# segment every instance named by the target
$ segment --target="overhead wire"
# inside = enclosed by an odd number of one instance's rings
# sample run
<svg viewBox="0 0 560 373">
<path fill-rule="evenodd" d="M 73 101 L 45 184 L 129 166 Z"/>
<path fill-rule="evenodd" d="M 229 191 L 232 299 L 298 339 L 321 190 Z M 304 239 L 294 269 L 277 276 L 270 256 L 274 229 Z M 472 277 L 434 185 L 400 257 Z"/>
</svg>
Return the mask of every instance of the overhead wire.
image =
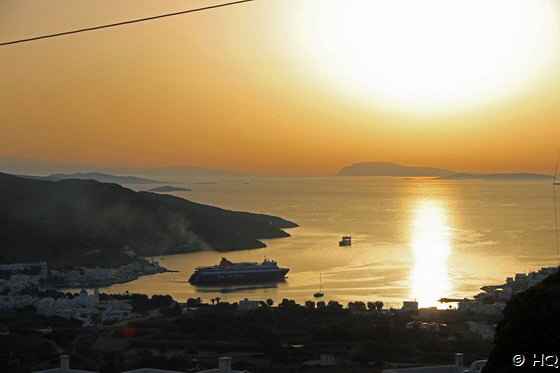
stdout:
<svg viewBox="0 0 560 373">
<path fill-rule="evenodd" d="M 131 20 L 107 24 L 78 29 L 51 34 L 42 35 L 23 39 L 14 40 L 5 42 L 0 42 L 0 46 L 4 46 L 50 38 L 73 34 L 90 31 L 119 26 L 153 20 L 196 12 L 230 6 L 254 1 L 256 0 L 240 0 L 226 3 L 222 3 L 204 7 L 185 10 L 176 12 L 168 13 L 147 17 Z"/>
</svg>

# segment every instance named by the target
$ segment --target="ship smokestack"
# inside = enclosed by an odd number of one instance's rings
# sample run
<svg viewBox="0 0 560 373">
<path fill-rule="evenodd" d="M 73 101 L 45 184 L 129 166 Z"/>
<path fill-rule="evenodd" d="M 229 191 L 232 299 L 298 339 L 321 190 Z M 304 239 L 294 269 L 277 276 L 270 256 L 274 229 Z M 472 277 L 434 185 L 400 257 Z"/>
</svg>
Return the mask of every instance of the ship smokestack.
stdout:
<svg viewBox="0 0 560 373">
<path fill-rule="evenodd" d="M 455 356 L 455 371 L 458 373 L 462 373 L 464 369 L 464 358 L 463 353 L 456 353 Z"/>
<path fill-rule="evenodd" d="M 220 357 L 219 360 L 219 372 L 222 373 L 230 373 L 231 371 L 231 357 Z"/>
<path fill-rule="evenodd" d="M 60 370 L 64 372 L 65 371 L 69 371 L 69 362 L 70 356 L 68 355 L 61 355 L 60 358 Z"/>
</svg>

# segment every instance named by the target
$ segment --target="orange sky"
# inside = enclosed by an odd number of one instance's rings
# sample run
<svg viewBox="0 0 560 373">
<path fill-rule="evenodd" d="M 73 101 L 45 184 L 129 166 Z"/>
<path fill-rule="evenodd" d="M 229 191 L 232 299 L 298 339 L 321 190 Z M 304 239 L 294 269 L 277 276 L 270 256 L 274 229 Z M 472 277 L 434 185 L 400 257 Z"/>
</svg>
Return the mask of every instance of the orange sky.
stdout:
<svg viewBox="0 0 560 373">
<path fill-rule="evenodd" d="M 59 161 L 138 166 L 163 166 L 185 164 L 254 172 L 333 174 L 341 167 L 354 162 L 384 160 L 409 165 L 441 167 L 462 171 L 526 171 L 552 173 L 560 141 L 560 34 L 548 31 L 560 28 L 560 3 L 553 0 L 538 1 L 546 5 L 547 25 L 534 18 L 528 28 L 537 30 L 535 45 L 527 45 L 527 58 L 518 63 L 509 80 L 527 80 L 491 95 L 471 97 L 460 103 L 412 107 L 413 97 L 399 103 L 399 93 L 390 105 L 381 94 L 365 91 L 336 71 L 350 66 L 341 59 L 347 51 L 329 40 L 334 34 L 325 30 L 325 7 L 345 6 L 329 0 L 261 0 L 232 7 L 0 48 L 0 154 Z M 45 0 L 39 1 L 5 0 L 0 3 L 0 41 L 4 41 L 209 5 L 217 1 L 79 1 Z M 365 33 L 349 36 L 367 48 L 372 38 Z M 407 49 L 402 39 L 395 39 L 394 48 Z M 355 69 L 352 73 L 359 81 L 365 74 Z M 539 52 L 547 58 L 541 63 L 535 59 Z M 336 33 L 349 30 L 338 23 Z M 441 80 L 442 89 L 455 89 Z M 423 61 L 429 64 L 431 56 L 427 51 Z M 375 50 L 374 58 L 389 51 Z M 418 62 L 413 58 L 408 62 L 412 69 Z M 500 29 L 500 18 L 495 18 L 496 28 Z M 504 69 L 516 62 L 509 60 Z"/>
</svg>

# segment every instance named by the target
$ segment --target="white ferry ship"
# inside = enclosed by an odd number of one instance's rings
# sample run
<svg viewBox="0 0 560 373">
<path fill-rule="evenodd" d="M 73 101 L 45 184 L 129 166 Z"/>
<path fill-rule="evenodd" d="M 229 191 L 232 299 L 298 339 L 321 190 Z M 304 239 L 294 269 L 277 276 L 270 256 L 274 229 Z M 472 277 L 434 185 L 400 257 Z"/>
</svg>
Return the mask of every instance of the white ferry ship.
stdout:
<svg viewBox="0 0 560 373">
<path fill-rule="evenodd" d="M 288 268 L 279 268 L 276 261 L 266 259 L 261 263 L 247 262 L 234 263 L 223 257 L 221 261 L 218 265 L 210 266 L 197 267 L 194 273 L 189 278 L 188 282 L 195 285 L 228 284 L 233 283 L 250 283 L 255 282 L 278 281 L 282 281 L 289 270 Z"/>
</svg>

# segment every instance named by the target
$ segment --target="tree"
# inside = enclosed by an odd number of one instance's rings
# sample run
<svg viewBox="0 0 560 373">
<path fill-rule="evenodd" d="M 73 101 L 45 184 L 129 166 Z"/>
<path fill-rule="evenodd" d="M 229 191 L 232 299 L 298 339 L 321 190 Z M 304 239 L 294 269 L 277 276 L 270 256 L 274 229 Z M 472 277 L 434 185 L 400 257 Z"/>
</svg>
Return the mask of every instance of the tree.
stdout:
<svg viewBox="0 0 560 373">
<path fill-rule="evenodd" d="M 176 316 L 182 314 L 182 309 L 180 305 L 176 302 L 173 302 L 175 303 L 171 306 L 164 308 L 161 309 L 161 313 L 164 315 L 169 316 Z"/>
<path fill-rule="evenodd" d="M 296 307 L 296 303 L 295 300 L 284 298 L 278 307 L 281 308 L 294 308 Z"/>
<path fill-rule="evenodd" d="M 188 307 L 196 307 L 200 305 L 200 298 L 188 298 L 186 303 Z"/>
<path fill-rule="evenodd" d="M 342 309 L 343 307 L 339 302 L 332 300 L 330 300 L 327 305 L 327 308 L 336 309 Z"/>
<path fill-rule="evenodd" d="M 375 308 L 378 310 L 376 311 L 381 311 L 384 305 L 385 304 L 381 301 L 377 301 L 375 303 L 374 301 Z"/>
<path fill-rule="evenodd" d="M 351 310 L 352 311 L 358 311 L 358 312 L 367 310 L 366 309 L 366 305 L 364 302 L 360 301 L 357 301 L 353 302 L 349 302 L 347 308 Z"/>
<path fill-rule="evenodd" d="M 370 354 L 367 348 L 364 344 L 358 344 L 354 346 L 353 346 L 351 350 L 349 352 L 349 356 L 351 360 L 357 362 L 361 364 L 365 364 L 369 361 Z"/>
<path fill-rule="evenodd" d="M 274 303 L 273 299 L 269 298 L 266 300 L 266 304 L 270 307 L 272 307 Z"/>
<path fill-rule="evenodd" d="M 370 310 L 376 310 L 376 306 L 374 302 L 370 301 L 368 302 L 367 303 L 367 308 Z"/>
</svg>

